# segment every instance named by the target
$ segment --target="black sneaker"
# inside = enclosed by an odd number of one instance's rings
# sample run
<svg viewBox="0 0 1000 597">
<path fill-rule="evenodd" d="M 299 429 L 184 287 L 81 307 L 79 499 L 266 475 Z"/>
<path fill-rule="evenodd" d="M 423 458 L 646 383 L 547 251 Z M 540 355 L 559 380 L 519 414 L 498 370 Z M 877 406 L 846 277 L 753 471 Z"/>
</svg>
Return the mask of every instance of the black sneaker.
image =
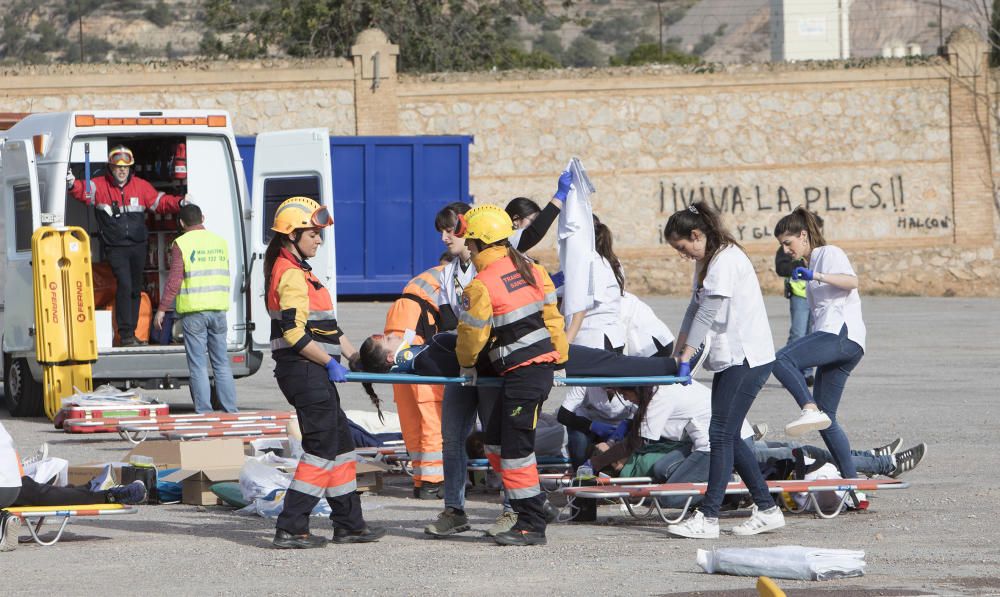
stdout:
<svg viewBox="0 0 1000 597">
<path fill-rule="evenodd" d="M 705 340 L 701 347 L 696 351 L 689 361 L 691 368 L 690 377 L 693 379 L 696 374 L 700 371 L 704 364 L 705 358 L 711 349 L 711 336 L 706 336 Z"/>
<path fill-rule="evenodd" d="M 442 483 L 429 483 L 425 482 L 419 487 L 414 487 L 413 493 L 415 498 L 423 500 L 435 500 L 443 498 L 443 491 Z"/>
<path fill-rule="evenodd" d="M 129 504 L 129 505 L 144 503 L 147 497 L 147 489 L 142 481 L 137 480 L 125 485 L 114 486 L 108 489 L 107 498 L 108 503 Z"/>
<path fill-rule="evenodd" d="M 895 462 L 895 466 L 888 476 L 895 479 L 904 473 L 914 469 L 926 454 L 927 448 L 927 443 L 921 443 L 916 446 L 900 452 L 894 455 Z"/>
<path fill-rule="evenodd" d="M 511 529 L 511 530 L 499 533 L 494 536 L 495 542 L 500 545 L 522 546 L 539 545 L 545 545 L 547 542 L 544 532 L 537 532 L 520 529 Z"/>
<path fill-rule="evenodd" d="M 297 535 L 278 529 L 275 533 L 272 543 L 275 548 L 280 549 L 305 549 L 325 547 L 328 542 L 326 538 L 308 533 Z"/>
<path fill-rule="evenodd" d="M 882 446 L 870 450 L 873 455 L 878 456 L 890 456 L 898 452 L 902 444 L 903 440 L 901 437 L 898 437 L 891 442 Z"/>
<path fill-rule="evenodd" d="M 335 528 L 332 541 L 339 544 L 348 543 L 365 543 L 377 541 L 386 535 L 386 529 L 381 527 L 371 527 L 366 525 L 364 528 L 358 531 L 350 531 L 340 528 Z"/>
<path fill-rule="evenodd" d="M 120 341 L 119 346 L 124 347 L 132 347 L 140 345 L 138 341 L 134 336 L 129 338 L 122 338 Z"/>
</svg>

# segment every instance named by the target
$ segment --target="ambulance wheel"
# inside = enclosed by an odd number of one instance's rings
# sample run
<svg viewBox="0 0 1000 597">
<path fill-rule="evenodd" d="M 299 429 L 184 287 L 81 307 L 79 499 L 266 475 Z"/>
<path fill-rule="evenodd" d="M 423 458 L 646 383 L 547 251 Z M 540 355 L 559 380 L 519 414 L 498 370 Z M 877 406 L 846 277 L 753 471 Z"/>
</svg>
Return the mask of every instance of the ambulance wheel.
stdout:
<svg viewBox="0 0 1000 597">
<path fill-rule="evenodd" d="M 13 417 L 44 416 L 43 399 L 43 388 L 32 376 L 27 360 L 23 358 L 13 358 L 4 354 L 5 405 Z"/>
</svg>

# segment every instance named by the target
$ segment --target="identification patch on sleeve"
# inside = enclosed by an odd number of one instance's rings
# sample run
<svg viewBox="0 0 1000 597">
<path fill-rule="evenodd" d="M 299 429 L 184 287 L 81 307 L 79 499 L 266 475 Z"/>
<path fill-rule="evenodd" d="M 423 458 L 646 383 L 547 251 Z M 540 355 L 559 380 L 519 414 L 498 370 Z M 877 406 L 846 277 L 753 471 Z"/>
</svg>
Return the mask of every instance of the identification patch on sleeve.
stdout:
<svg viewBox="0 0 1000 597">
<path fill-rule="evenodd" d="M 461 298 L 461 307 L 464 311 L 469 312 L 471 305 L 471 300 L 467 294 L 463 294 Z"/>
</svg>

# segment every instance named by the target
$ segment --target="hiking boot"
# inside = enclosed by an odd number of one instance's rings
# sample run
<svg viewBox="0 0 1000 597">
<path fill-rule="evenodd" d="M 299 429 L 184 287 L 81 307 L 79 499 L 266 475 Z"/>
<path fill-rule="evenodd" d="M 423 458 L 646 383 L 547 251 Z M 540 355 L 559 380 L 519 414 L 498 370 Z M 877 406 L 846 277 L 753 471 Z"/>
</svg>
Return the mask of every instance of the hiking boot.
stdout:
<svg viewBox="0 0 1000 597">
<path fill-rule="evenodd" d="M 766 510 L 759 510 L 755 504 L 752 508 L 751 518 L 732 528 L 733 535 L 745 536 L 768 532 L 785 526 L 785 521 L 782 513 L 778 507 L 774 506 Z"/>
<path fill-rule="evenodd" d="M 887 444 L 870 450 L 871 453 L 876 456 L 890 456 L 897 453 L 901 446 L 903 441 L 901 437 L 898 437 Z"/>
<path fill-rule="evenodd" d="M 335 528 L 332 541 L 339 544 L 350 543 L 363 543 L 374 542 L 384 537 L 387 531 L 382 527 L 371 527 L 367 525 L 358 531 L 351 531 L 340 528 Z"/>
<path fill-rule="evenodd" d="M 21 523 L 20 518 L 6 512 L 0 511 L 0 552 L 12 551 L 17 548 Z"/>
<path fill-rule="evenodd" d="M 43 443 L 39 449 L 32 455 L 24 458 L 21 460 L 22 468 L 38 463 L 48 458 L 49 448 L 48 443 Z"/>
<path fill-rule="evenodd" d="M 821 411 L 808 409 L 802 409 L 800 417 L 785 426 L 786 435 L 793 437 L 800 436 L 808 432 L 821 430 L 825 429 L 831 425 L 831 421 L 827 415 Z"/>
<path fill-rule="evenodd" d="M 915 468 L 926 454 L 927 446 L 926 442 L 900 452 L 893 456 L 895 466 L 888 476 L 892 478 L 896 478 L 903 474 Z"/>
<path fill-rule="evenodd" d="M 700 539 L 715 539 L 719 537 L 719 529 L 718 518 L 706 518 L 701 511 L 696 511 L 683 522 L 676 524 L 672 524 L 667 527 L 667 532 L 672 535 L 689 538 Z"/>
<path fill-rule="evenodd" d="M 443 498 L 442 491 L 442 483 L 432 483 L 424 482 L 421 486 L 417 487 L 415 486 L 413 490 L 414 497 L 423 500 L 435 500 Z"/>
<path fill-rule="evenodd" d="M 120 341 L 119 346 L 124 347 L 132 347 L 140 345 L 138 341 L 135 337 L 130 337 L 128 338 L 122 338 Z"/>
<path fill-rule="evenodd" d="M 107 498 L 108 503 L 113 503 L 133 505 L 145 502 L 147 495 L 147 489 L 142 481 L 137 480 L 125 485 L 114 486 L 108 489 Z"/>
<path fill-rule="evenodd" d="M 275 548 L 280 549 L 298 549 L 321 548 L 326 546 L 328 542 L 326 538 L 308 533 L 298 535 L 294 535 L 286 531 L 277 529 L 272 543 Z"/>
<path fill-rule="evenodd" d="M 497 535 L 511 530 L 518 520 L 518 516 L 516 512 L 508 511 L 503 511 L 497 518 L 494 524 L 486 531 L 488 536 L 496 537 Z"/>
<path fill-rule="evenodd" d="M 520 546 L 541 545 L 546 545 L 547 541 L 544 532 L 538 532 L 521 529 L 513 529 L 499 533 L 493 536 L 496 543 L 500 545 Z"/>
<path fill-rule="evenodd" d="M 444 511 L 439 514 L 437 521 L 425 527 L 424 532 L 430 535 L 440 537 L 452 535 L 470 530 L 471 527 L 468 522 L 468 518 L 464 511 L 460 511 L 450 507 L 446 507 Z"/>
</svg>

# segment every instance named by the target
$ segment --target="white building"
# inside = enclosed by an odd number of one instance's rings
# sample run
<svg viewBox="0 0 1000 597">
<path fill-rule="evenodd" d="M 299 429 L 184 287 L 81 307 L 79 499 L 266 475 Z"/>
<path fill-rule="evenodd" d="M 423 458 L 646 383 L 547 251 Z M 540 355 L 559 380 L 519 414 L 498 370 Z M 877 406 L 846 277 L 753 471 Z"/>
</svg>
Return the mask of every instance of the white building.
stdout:
<svg viewBox="0 0 1000 597">
<path fill-rule="evenodd" d="M 850 57 L 849 11 L 852 0 L 771 0 L 771 48 L 773 61 L 846 59 Z"/>
</svg>

